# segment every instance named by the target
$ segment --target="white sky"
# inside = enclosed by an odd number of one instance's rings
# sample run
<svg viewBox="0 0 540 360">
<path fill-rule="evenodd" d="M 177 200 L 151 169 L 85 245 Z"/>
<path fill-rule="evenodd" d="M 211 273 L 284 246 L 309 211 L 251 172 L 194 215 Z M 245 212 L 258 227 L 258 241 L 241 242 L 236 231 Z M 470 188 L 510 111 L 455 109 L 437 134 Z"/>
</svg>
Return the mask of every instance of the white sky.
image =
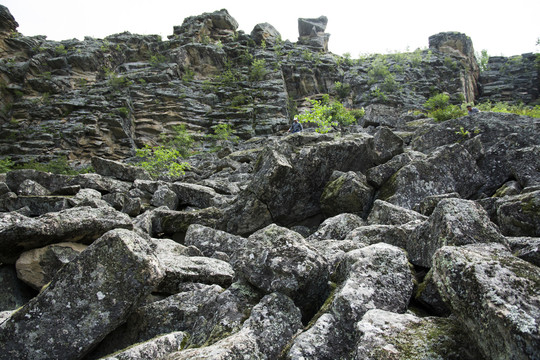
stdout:
<svg viewBox="0 0 540 360">
<path fill-rule="evenodd" d="M 1 4 L 9 8 L 19 25 L 18 31 L 27 36 L 46 35 L 49 40 L 82 39 L 86 36 L 100 38 L 126 31 L 136 34 L 160 34 L 165 41 L 173 32 L 173 26 L 182 24 L 184 18 L 226 8 L 239 24 L 239 29 L 249 34 L 256 24 L 267 22 L 274 26 L 285 39 L 296 42 L 298 37 L 298 18 L 314 18 L 324 15 L 328 17 L 327 33 L 331 33 L 328 50 L 337 54 L 349 53 L 355 59 L 361 54 L 395 52 L 428 47 L 428 36 L 441 32 L 456 31 L 464 33 L 472 39 L 475 51 L 486 49 L 489 55 L 517 55 L 529 52 L 540 52 L 536 42 L 540 35 L 540 0 L 534 0 L 361 0 L 312 0 L 308 1 L 286 0 L 261 1 L 253 0 L 150 0 L 0 0 Z"/>
</svg>

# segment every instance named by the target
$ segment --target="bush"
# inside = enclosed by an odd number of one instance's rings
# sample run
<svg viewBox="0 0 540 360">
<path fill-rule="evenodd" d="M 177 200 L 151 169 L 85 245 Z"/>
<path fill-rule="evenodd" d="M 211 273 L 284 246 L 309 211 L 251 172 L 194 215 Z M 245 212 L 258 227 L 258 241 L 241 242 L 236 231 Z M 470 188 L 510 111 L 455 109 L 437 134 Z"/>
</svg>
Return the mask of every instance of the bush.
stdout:
<svg viewBox="0 0 540 360">
<path fill-rule="evenodd" d="M 533 107 L 522 104 L 511 104 L 504 102 L 498 102 L 493 105 L 490 101 L 486 101 L 488 102 L 478 104 L 477 108 L 482 111 L 498 112 L 503 113 L 510 113 L 532 117 L 536 118 L 540 118 L 540 104 Z"/>
<path fill-rule="evenodd" d="M 238 141 L 238 137 L 234 135 L 234 131 L 232 126 L 229 124 L 218 124 L 213 128 L 214 134 L 210 134 L 206 136 L 211 140 L 218 141 L 231 141 L 236 142 Z"/>
<path fill-rule="evenodd" d="M 34 160 L 30 162 L 16 166 L 15 169 L 31 169 L 44 172 L 48 172 L 56 174 L 71 175 L 75 175 L 79 173 L 79 172 L 71 168 L 65 156 L 62 156 L 45 163 L 38 162 Z"/>
<path fill-rule="evenodd" d="M 10 157 L 9 156 L 3 159 L 0 159 L 0 173 L 5 173 L 11 170 L 13 166 L 13 162 L 12 162 Z"/>
<path fill-rule="evenodd" d="M 147 145 L 144 148 L 136 150 L 136 156 L 145 159 L 136 165 L 146 170 L 152 177 L 157 178 L 161 175 L 168 175 L 174 177 L 178 177 L 185 174 L 185 171 L 191 167 L 187 162 L 178 163 L 178 159 L 182 157 L 180 153 L 177 149 L 172 149 L 161 146 L 151 147 Z"/>
<path fill-rule="evenodd" d="M 340 125 L 350 125 L 356 121 L 355 116 L 338 101 L 330 102 L 329 95 L 326 93 L 321 101 L 315 100 L 309 100 L 313 106 L 312 110 L 306 113 L 298 115 L 299 123 L 313 123 L 317 125 L 317 129 L 315 131 L 319 133 L 327 133 L 334 127 Z"/>
<path fill-rule="evenodd" d="M 435 110 L 444 108 L 449 105 L 449 95 L 441 93 L 434 96 L 430 98 L 424 103 L 424 107 L 429 110 Z"/>
<path fill-rule="evenodd" d="M 178 125 L 172 127 L 175 132 L 173 138 L 165 142 L 167 148 L 172 148 L 178 151 L 182 157 L 188 157 L 192 152 L 195 141 L 192 136 L 188 133 L 184 124 Z"/>
<path fill-rule="evenodd" d="M 250 72 L 250 76 L 249 76 L 251 81 L 258 81 L 263 80 L 267 72 L 266 68 L 266 61 L 263 59 L 256 59 L 252 61 Z"/>
<path fill-rule="evenodd" d="M 428 99 L 424 104 L 424 107 L 429 110 L 428 115 L 433 118 L 437 121 L 445 121 L 451 119 L 456 118 L 467 115 L 467 112 L 463 110 L 457 105 L 451 105 L 449 102 L 450 98 L 448 94 L 438 94 Z"/>
</svg>

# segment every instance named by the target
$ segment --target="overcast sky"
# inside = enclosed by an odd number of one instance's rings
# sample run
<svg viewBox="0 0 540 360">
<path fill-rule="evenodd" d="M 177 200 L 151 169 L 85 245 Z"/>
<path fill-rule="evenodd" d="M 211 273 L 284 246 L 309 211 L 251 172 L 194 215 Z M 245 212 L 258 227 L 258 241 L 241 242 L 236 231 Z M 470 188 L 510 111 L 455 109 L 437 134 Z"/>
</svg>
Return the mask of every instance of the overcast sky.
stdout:
<svg viewBox="0 0 540 360">
<path fill-rule="evenodd" d="M 427 47 L 429 36 L 440 32 L 455 31 L 464 33 L 472 39 L 475 51 L 486 49 L 489 55 L 517 55 L 528 52 L 540 52 L 540 46 L 535 45 L 540 35 L 540 0 L 449 0 L 445 1 L 427 0 L 312 0 L 308 1 L 282 0 L 265 1 L 223 0 L 83 0 L 0 0 L 1 5 L 7 6 L 19 24 L 18 31 L 27 36 L 46 35 L 49 40 L 82 39 L 86 36 L 100 38 L 126 31 L 137 34 L 160 34 L 165 41 L 173 32 L 173 26 L 182 24 L 184 18 L 226 8 L 239 24 L 239 29 L 249 34 L 256 24 L 267 22 L 274 26 L 285 39 L 296 42 L 298 37 L 298 18 L 314 18 L 324 15 L 328 17 L 327 33 L 331 34 L 329 44 L 329 51 L 341 55 L 348 52 L 354 59 L 362 54 L 399 52 Z"/>
</svg>

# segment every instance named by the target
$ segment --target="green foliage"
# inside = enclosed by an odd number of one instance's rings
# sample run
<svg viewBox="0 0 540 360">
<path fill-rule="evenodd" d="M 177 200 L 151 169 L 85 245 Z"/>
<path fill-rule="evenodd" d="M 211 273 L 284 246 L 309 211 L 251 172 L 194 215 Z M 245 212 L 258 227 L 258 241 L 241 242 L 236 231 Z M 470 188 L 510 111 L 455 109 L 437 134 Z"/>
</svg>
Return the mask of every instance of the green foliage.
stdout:
<svg viewBox="0 0 540 360">
<path fill-rule="evenodd" d="M 488 102 L 481 103 L 476 106 L 479 110 L 484 111 L 504 113 L 510 113 L 532 117 L 536 118 L 540 118 L 540 105 L 533 106 L 527 106 L 523 104 L 511 104 L 504 102 L 498 102 L 493 105 L 490 101 L 486 101 Z"/>
<path fill-rule="evenodd" d="M 391 74 L 386 64 L 386 61 L 382 58 L 376 58 L 373 62 L 368 72 L 368 84 L 373 84 L 377 82 L 384 81 L 387 77 L 391 75 Z"/>
<path fill-rule="evenodd" d="M 350 84 L 344 84 L 338 81 L 334 83 L 334 85 L 335 89 L 340 100 L 342 100 L 349 96 L 350 92 L 351 92 L 351 88 Z"/>
<path fill-rule="evenodd" d="M 449 68 L 455 70 L 458 68 L 458 65 L 451 57 L 447 56 L 444 59 L 444 65 Z"/>
<path fill-rule="evenodd" d="M 486 70 L 487 70 L 487 65 L 489 60 L 489 56 L 487 52 L 487 50 L 483 49 L 480 53 L 476 53 L 475 56 L 479 66 L 480 71 L 482 72 Z"/>
<path fill-rule="evenodd" d="M 239 95 L 234 96 L 232 100 L 231 101 L 231 106 L 234 107 L 238 107 L 244 105 L 248 103 L 248 98 L 246 95 L 242 94 L 237 94 Z"/>
<path fill-rule="evenodd" d="M 299 123 L 313 123 L 317 125 L 317 129 L 315 131 L 319 133 L 328 133 L 334 126 L 343 125 L 350 125 L 356 121 L 356 117 L 339 102 L 335 101 L 331 102 L 328 94 L 324 94 L 322 100 L 307 100 L 312 104 L 313 108 L 308 112 L 298 115 Z"/>
<path fill-rule="evenodd" d="M 175 133 L 172 139 L 166 140 L 162 139 L 165 143 L 167 148 L 172 148 L 178 151 L 182 157 L 188 157 L 192 152 L 195 141 L 192 136 L 188 133 L 186 128 L 184 124 L 178 125 L 172 127 Z"/>
<path fill-rule="evenodd" d="M 146 145 L 144 148 L 136 150 L 136 156 L 144 159 L 136 165 L 146 170 L 152 177 L 157 178 L 161 175 L 167 175 L 173 177 L 178 177 L 185 174 L 185 171 L 189 169 L 190 165 L 186 162 L 178 162 L 178 160 L 181 156 L 180 152 L 176 149 L 165 148 L 164 146 L 157 146 L 153 147 Z"/>
<path fill-rule="evenodd" d="M 234 131 L 232 126 L 229 124 L 219 124 L 213 127 L 214 134 L 210 134 L 206 136 L 211 140 L 218 141 L 231 141 L 236 142 L 238 141 L 238 137 L 234 135 Z"/>
<path fill-rule="evenodd" d="M 262 81 L 267 73 L 266 66 L 266 61 L 263 59 L 254 59 L 251 65 L 250 74 L 250 80 L 253 81 Z"/>
<path fill-rule="evenodd" d="M 429 110 L 432 110 L 441 109 L 449 105 L 449 99 L 450 99 L 448 94 L 440 93 L 430 98 L 424 103 L 424 107 Z"/>
<path fill-rule="evenodd" d="M 122 118 L 127 118 L 129 116 L 130 110 L 128 108 L 124 107 L 119 107 L 121 108 L 117 108 L 116 111 Z"/>
<path fill-rule="evenodd" d="M 183 77 L 182 75 L 182 80 L 184 83 L 188 83 L 192 81 L 193 80 L 195 75 L 194 71 L 190 68 L 185 68 Z"/>
<path fill-rule="evenodd" d="M 34 160 L 30 162 L 16 166 L 15 169 L 33 169 L 38 171 L 54 173 L 55 174 L 71 175 L 75 175 L 79 173 L 79 172 L 72 169 L 67 160 L 66 156 L 62 156 L 45 163 L 41 163 Z"/>
<path fill-rule="evenodd" d="M 434 96 L 430 98 L 424 103 L 424 107 L 429 110 L 428 115 L 433 118 L 437 121 L 444 121 L 459 117 L 464 116 L 468 113 L 459 107 L 460 106 L 449 104 L 450 97 L 446 94 L 442 93 Z"/>
<path fill-rule="evenodd" d="M 67 50 L 64 45 L 61 44 L 55 47 L 55 54 L 58 56 L 62 56 L 67 54 Z"/>
<path fill-rule="evenodd" d="M 156 54 L 151 56 L 149 61 L 152 67 L 158 67 L 167 62 L 167 58 L 165 55 L 161 54 Z"/>
<path fill-rule="evenodd" d="M 9 156 L 3 159 L 0 159 L 0 173 L 5 173 L 11 170 L 13 166 L 14 163 L 12 162 L 10 157 Z"/>
<path fill-rule="evenodd" d="M 386 94 L 377 87 L 370 92 L 370 96 L 377 99 L 382 102 L 386 102 L 388 99 Z"/>
</svg>

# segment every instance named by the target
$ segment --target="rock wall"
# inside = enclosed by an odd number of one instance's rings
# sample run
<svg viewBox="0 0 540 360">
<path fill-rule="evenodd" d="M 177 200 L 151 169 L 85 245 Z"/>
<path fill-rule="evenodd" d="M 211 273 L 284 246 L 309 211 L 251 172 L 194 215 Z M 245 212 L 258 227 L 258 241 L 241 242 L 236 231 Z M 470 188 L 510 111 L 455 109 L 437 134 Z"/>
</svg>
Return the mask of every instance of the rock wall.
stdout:
<svg viewBox="0 0 540 360">
<path fill-rule="evenodd" d="M 2 11 L 0 78 L 2 96 L 0 102 L 0 156 L 9 156 L 17 163 L 34 160 L 47 161 L 65 155 L 72 161 L 87 162 L 93 156 L 115 159 L 122 159 L 133 155 L 135 149 L 146 144 L 154 145 L 174 133 L 174 127 L 183 124 L 192 135 L 199 138 L 208 133 L 218 124 L 230 124 L 241 138 L 272 134 L 287 128 L 292 115 L 306 106 L 305 98 L 315 98 L 327 92 L 350 108 L 359 108 L 374 104 L 384 104 L 404 109 L 418 109 L 431 95 L 447 91 L 455 103 L 474 100 L 476 95 L 477 66 L 474 59 L 471 40 L 462 33 L 443 33 L 430 37 L 428 49 L 401 54 L 375 55 L 359 59 L 338 56 L 327 52 L 328 34 L 324 33 L 327 18 L 299 19 L 300 38 L 297 43 L 282 41 L 278 31 L 269 24 L 258 24 L 250 35 L 237 30 L 238 22 L 225 10 L 185 18 L 183 25 L 174 27 L 172 35 L 165 41 L 158 36 L 123 33 L 100 39 L 49 41 L 43 36 L 27 37 L 15 31 L 18 25 L 5 6 Z"/>
</svg>

